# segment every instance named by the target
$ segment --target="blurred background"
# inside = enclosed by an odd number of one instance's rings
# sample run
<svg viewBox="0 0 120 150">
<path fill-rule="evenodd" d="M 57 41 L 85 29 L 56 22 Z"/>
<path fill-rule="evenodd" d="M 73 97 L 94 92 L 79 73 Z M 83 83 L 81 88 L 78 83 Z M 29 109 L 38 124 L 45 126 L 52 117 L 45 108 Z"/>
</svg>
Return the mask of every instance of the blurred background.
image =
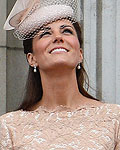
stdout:
<svg viewBox="0 0 120 150">
<path fill-rule="evenodd" d="M 83 34 L 84 42 L 83 46 L 84 52 L 84 61 L 85 67 L 89 76 L 90 82 L 90 86 L 93 87 L 89 89 L 89 93 L 98 98 L 106 102 L 120 104 L 120 0 L 111 0 L 113 1 L 105 0 L 80 0 L 80 6 L 83 11 L 84 20 L 82 30 L 83 28 Z M 28 65 L 26 61 L 26 57 L 23 52 L 22 40 L 21 42 L 13 36 L 13 31 L 4 31 L 3 28 L 6 19 L 16 0 L 0 0 L 0 115 L 5 113 L 16 109 L 22 101 L 24 93 L 25 85 L 28 69 Z"/>
</svg>

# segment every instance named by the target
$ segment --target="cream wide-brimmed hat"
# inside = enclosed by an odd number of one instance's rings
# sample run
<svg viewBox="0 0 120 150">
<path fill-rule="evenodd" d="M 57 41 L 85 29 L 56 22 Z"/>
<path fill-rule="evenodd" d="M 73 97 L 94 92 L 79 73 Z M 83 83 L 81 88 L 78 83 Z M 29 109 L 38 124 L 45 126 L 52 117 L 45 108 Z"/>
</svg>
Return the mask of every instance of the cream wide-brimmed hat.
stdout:
<svg viewBox="0 0 120 150">
<path fill-rule="evenodd" d="M 61 19 L 68 19 L 72 22 L 80 22 L 83 18 L 82 12 L 80 8 L 79 1 L 80 0 L 17 0 L 14 6 L 5 23 L 4 28 L 6 30 L 13 30 L 14 28 L 14 34 L 17 38 L 21 40 L 25 40 L 33 37 L 36 36 L 42 26 L 51 22 Z"/>
</svg>

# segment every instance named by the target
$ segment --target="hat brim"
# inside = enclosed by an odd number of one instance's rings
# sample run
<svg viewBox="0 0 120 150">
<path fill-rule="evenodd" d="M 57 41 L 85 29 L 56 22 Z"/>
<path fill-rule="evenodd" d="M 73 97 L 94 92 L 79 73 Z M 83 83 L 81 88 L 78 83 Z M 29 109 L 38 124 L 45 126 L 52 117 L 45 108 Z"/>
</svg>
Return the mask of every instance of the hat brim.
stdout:
<svg viewBox="0 0 120 150">
<path fill-rule="evenodd" d="M 22 18 L 23 14 L 27 11 L 25 10 L 24 10 L 20 12 L 15 15 L 9 20 L 9 24 L 13 27 L 15 28 L 18 27 L 19 24 L 23 21 Z"/>
<path fill-rule="evenodd" d="M 22 40 L 24 40 L 24 37 L 26 37 L 26 35 L 31 35 L 31 34 L 36 32 L 38 28 L 39 29 L 44 25 L 57 20 L 60 19 L 66 18 L 70 18 L 74 19 L 73 9 L 69 6 L 63 5 L 51 5 L 49 6 L 48 6 L 40 8 L 37 9 L 30 14 L 21 22 L 18 21 L 20 20 L 17 20 L 17 16 L 18 18 L 20 14 L 16 14 L 18 15 L 12 19 L 13 25 L 13 22 L 15 26 L 16 23 L 20 23 L 19 24 L 20 25 L 16 26 L 16 30 L 15 32 L 18 38 Z"/>
</svg>

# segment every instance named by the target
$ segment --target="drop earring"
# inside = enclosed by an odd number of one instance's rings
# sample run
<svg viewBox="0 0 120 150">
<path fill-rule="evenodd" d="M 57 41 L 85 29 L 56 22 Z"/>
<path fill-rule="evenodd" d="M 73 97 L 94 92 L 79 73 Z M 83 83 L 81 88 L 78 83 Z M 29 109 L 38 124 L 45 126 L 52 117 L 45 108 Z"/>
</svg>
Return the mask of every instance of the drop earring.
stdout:
<svg viewBox="0 0 120 150">
<path fill-rule="evenodd" d="M 35 65 L 34 66 L 34 73 L 38 72 L 37 71 L 37 69 Z"/>
<path fill-rule="evenodd" d="M 77 68 L 79 71 L 81 67 L 80 64 L 80 62 L 77 66 Z"/>
</svg>

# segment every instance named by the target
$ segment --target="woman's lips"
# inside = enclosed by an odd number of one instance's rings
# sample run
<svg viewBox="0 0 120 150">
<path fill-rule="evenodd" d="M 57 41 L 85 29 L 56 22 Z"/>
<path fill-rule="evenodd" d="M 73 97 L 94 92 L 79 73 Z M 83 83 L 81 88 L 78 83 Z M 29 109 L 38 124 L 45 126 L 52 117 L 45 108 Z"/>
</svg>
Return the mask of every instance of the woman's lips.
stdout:
<svg viewBox="0 0 120 150">
<path fill-rule="evenodd" d="M 51 53 L 51 54 L 59 52 L 67 52 L 67 50 L 65 49 L 59 48 L 61 49 L 54 49 Z"/>
<path fill-rule="evenodd" d="M 55 48 L 50 51 L 51 54 L 55 53 L 68 52 L 68 50 L 64 48 Z"/>
</svg>

